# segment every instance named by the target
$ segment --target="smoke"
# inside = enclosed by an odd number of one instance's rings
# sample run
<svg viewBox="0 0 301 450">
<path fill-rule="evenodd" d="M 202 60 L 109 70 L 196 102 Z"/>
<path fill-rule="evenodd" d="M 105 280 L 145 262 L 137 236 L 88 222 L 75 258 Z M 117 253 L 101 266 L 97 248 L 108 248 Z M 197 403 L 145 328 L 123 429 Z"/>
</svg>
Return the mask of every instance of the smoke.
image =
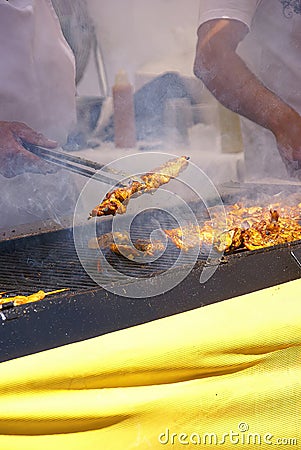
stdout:
<svg viewBox="0 0 301 450">
<path fill-rule="evenodd" d="M 97 0 L 88 0 L 89 11 L 94 20 L 97 32 L 98 39 L 103 52 L 108 77 L 109 85 L 113 86 L 115 74 L 122 68 L 128 72 L 133 82 L 135 73 L 147 66 L 149 70 L 178 70 L 182 60 L 186 72 L 192 73 L 192 65 L 195 46 L 195 35 L 197 27 L 199 0 L 155 0 L 151 1 L 145 0 L 112 0 L 104 2 Z M 188 58 L 189 67 L 185 66 Z"/>
<path fill-rule="evenodd" d="M 0 187 L 1 191 L 0 202 L 0 208 L 2 212 L 0 219 L 0 229 L 5 229 L 19 225 L 46 221 L 51 219 L 60 225 L 62 217 L 72 216 L 78 196 L 78 191 L 71 175 L 62 170 L 57 173 L 47 175 L 26 173 L 9 179 L 0 176 Z"/>
<path fill-rule="evenodd" d="M 102 51 L 110 88 L 114 83 L 115 74 L 122 68 L 126 70 L 136 89 L 135 103 L 138 141 L 152 140 L 157 142 L 161 139 L 161 149 L 191 155 L 213 180 L 217 182 L 235 178 L 237 156 L 218 155 L 220 148 L 218 137 L 219 131 L 214 116 L 212 126 L 204 126 L 188 130 L 190 140 L 179 145 L 177 137 L 172 135 L 181 127 L 174 126 L 171 130 L 167 128 L 174 112 L 167 104 L 169 98 L 186 97 L 192 106 L 191 114 L 193 114 L 193 105 L 201 103 L 210 111 L 216 110 L 216 101 L 204 91 L 202 82 L 193 76 L 193 67 L 199 11 L 199 0 L 155 0 L 151 2 L 147 0 L 112 0 L 105 2 L 88 0 L 89 12 L 95 23 L 98 38 Z M 97 131 L 104 140 L 113 140 L 113 117 L 105 126 Z M 171 96 L 167 93 L 174 88 L 174 78 L 178 78 L 177 86 L 182 85 L 182 93 L 174 92 Z M 153 89 L 156 80 L 161 89 Z M 222 156 L 223 164 L 217 164 L 218 158 Z M 170 83 L 168 86 L 167 73 L 178 72 L 168 76 Z M 179 121 L 180 111 L 174 121 Z M 145 82 L 144 89 L 139 90 Z"/>
</svg>

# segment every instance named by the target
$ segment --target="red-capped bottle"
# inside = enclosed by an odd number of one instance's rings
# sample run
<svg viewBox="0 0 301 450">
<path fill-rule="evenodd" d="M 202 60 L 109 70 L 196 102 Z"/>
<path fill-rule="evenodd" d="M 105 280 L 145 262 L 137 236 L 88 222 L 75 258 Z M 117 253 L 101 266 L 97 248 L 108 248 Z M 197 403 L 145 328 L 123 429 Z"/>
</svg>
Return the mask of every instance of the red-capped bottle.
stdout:
<svg viewBox="0 0 301 450">
<path fill-rule="evenodd" d="M 133 87 L 130 83 L 126 72 L 121 70 L 117 73 L 114 86 L 112 87 L 114 118 L 114 138 L 115 146 L 119 148 L 131 148 L 136 146 L 136 130 L 135 121 L 134 100 Z"/>
</svg>

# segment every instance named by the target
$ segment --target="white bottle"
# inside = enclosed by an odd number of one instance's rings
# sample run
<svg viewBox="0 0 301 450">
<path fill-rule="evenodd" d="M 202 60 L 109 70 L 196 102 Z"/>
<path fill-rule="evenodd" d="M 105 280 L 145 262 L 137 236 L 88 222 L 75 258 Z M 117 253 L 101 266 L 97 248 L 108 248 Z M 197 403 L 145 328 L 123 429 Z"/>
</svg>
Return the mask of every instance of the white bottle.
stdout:
<svg viewBox="0 0 301 450">
<path fill-rule="evenodd" d="M 231 111 L 220 104 L 218 104 L 219 125 L 221 137 L 221 153 L 238 153 L 243 151 L 243 143 L 239 115 Z"/>
<path fill-rule="evenodd" d="M 115 146 L 119 148 L 132 148 L 136 146 L 136 133 L 135 118 L 134 103 L 133 88 L 128 79 L 126 72 L 121 70 L 117 73 L 114 86 L 112 87 L 114 119 L 114 138 Z"/>
</svg>

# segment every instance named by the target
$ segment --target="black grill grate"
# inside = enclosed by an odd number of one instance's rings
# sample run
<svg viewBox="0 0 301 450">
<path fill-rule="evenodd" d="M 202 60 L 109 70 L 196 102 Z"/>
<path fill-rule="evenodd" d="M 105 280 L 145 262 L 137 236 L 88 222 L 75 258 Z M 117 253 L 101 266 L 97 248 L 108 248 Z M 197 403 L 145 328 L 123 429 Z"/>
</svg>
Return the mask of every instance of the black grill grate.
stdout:
<svg viewBox="0 0 301 450">
<path fill-rule="evenodd" d="M 64 288 L 69 288 L 73 290 L 81 290 L 90 288 L 95 286 L 95 284 L 86 273 L 79 263 L 73 243 L 66 235 L 59 234 L 56 242 L 51 242 L 35 245 L 33 249 L 25 248 L 21 248 L 9 252 L 0 250 L 1 265 L 0 276 L 0 282 L 1 290 L 6 291 L 15 291 L 27 293 L 35 292 L 38 288 L 46 291 Z"/>
<path fill-rule="evenodd" d="M 35 292 L 40 289 L 48 291 L 65 288 L 72 292 L 81 292 L 95 288 L 97 285 L 86 272 L 79 261 L 74 244 L 72 229 L 67 229 L 0 243 L 0 258 L 1 262 L 0 273 L 0 290 L 6 292 L 26 295 Z M 178 267 L 177 260 L 180 252 L 172 243 L 168 243 L 164 254 L 158 259 L 151 263 L 139 264 L 112 253 L 109 249 L 104 251 L 104 255 L 111 266 L 117 271 L 131 277 L 151 277 L 172 267 Z M 171 217 L 163 217 L 159 211 L 157 215 L 151 212 L 151 220 L 143 215 L 131 226 L 131 236 L 134 242 L 138 238 L 147 239 L 159 221 L 162 228 L 172 228 L 178 225 Z M 87 267 L 93 271 L 98 270 L 102 271 L 97 251 L 85 247 L 84 252 Z M 103 284 L 118 281 L 119 276 L 109 271 L 103 272 L 102 277 Z M 101 221 L 102 233 L 109 232 L 111 228 L 111 222 L 107 221 L 105 225 Z M 182 259 L 181 264 L 191 263 L 191 256 L 188 251 Z M 198 260 L 205 260 L 208 255 L 200 252 Z"/>
</svg>

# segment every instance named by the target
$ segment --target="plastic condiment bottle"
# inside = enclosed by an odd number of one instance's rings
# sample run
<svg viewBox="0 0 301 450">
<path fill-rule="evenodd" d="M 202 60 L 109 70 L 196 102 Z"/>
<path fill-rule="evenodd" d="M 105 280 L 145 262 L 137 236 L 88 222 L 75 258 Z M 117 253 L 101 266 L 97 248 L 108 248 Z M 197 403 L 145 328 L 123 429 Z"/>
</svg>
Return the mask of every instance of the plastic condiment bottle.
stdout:
<svg viewBox="0 0 301 450">
<path fill-rule="evenodd" d="M 237 153 L 243 151 L 243 143 L 239 115 L 231 111 L 220 104 L 218 104 L 218 108 L 219 122 L 221 137 L 221 149 L 222 153 Z"/>
<path fill-rule="evenodd" d="M 113 100 L 114 122 L 114 136 L 115 146 L 119 148 L 131 148 L 136 146 L 136 134 L 135 117 L 134 106 L 133 87 L 130 83 L 126 72 L 122 70 L 117 73 L 115 79 L 115 83 L 112 88 Z"/>
</svg>

